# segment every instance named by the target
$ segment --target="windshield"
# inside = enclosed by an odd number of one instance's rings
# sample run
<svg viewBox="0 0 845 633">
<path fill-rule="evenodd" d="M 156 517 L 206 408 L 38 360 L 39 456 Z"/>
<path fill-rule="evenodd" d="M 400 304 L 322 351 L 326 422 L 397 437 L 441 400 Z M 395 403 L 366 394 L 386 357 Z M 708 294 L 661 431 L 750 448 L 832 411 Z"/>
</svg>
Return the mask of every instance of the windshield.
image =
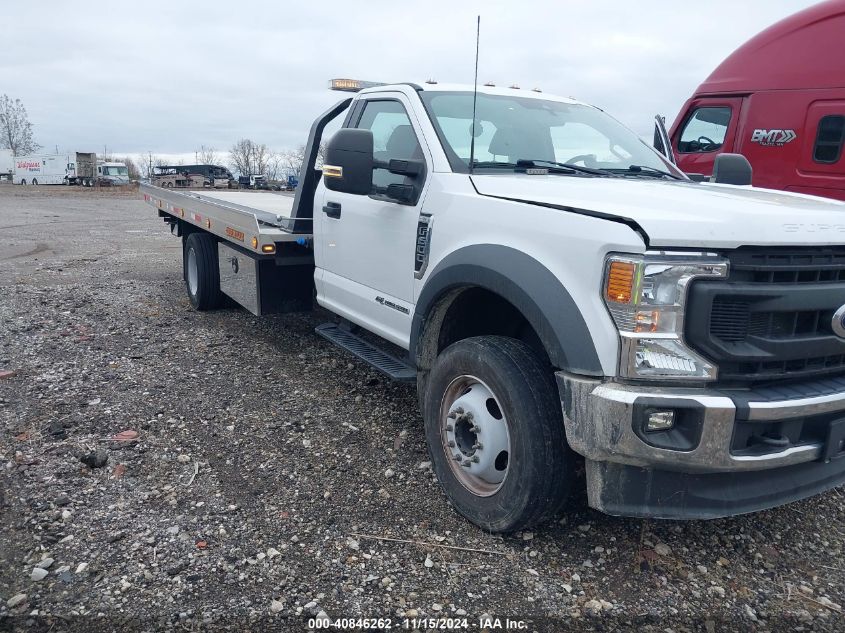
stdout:
<svg viewBox="0 0 845 633">
<path fill-rule="evenodd" d="M 104 166 L 103 171 L 104 175 L 115 176 L 128 176 L 128 168 L 124 166 Z"/>
<path fill-rule="evenodd" d="M 477 99 L 476 137 L 474 155 L 476 168 L 513 165 L 519 160 L 528 160 L 564 163 L 597 169 L 627 170 L 633 165 L 665 171 L 677 176 L 683 176 L 679 171 L 635 134 L 607 114 L 591 106 L 528 97 L 483 94 L 479 93 Z M 469 92 L 447 92 L 429 91 L 420 94 L 436 129 L 454 171 L 467 174 L 470 154 L 473 93 Z"/>
</svg>

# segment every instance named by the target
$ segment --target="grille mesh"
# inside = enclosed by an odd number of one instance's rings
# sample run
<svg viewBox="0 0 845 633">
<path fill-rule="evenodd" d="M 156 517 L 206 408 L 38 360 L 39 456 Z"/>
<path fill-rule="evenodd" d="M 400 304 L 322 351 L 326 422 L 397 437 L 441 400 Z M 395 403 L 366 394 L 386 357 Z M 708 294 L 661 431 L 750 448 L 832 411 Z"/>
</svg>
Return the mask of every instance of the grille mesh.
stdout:
<svg viewBox="0 0 845 633">
<path fill-rule="evenodd" d="M 832 315 L 845 301 L 845 245 L 802 249 L 772 248 L 742 248 L 726 254 L 730 262 L 730 275 L 726 281 L 695 281 L 691 289 L 691 310 L 688 315 L 686 337 L 689 343 L 719 366 L 720 380 L 731 383 L 756 383 L 800 380 L 811 377 L 845 375 L 845 341 L 835 336 L 831 326 Z M 796 299 L 795 292 L 803 293 L 800 300 Z"/>
</svg>

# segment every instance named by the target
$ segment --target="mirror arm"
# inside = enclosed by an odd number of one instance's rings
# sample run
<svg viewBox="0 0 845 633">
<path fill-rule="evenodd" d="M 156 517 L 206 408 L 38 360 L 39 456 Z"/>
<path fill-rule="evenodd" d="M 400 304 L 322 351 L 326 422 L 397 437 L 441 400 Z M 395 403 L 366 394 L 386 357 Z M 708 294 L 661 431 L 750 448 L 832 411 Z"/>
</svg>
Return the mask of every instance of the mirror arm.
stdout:
<svg viewBox="0 0 845 633">
<path fill-rule="evenodd" d="M 413 177 L 417 176 L 423 172 L 423 165 L 420 161 L 397 159 L 392 159 L 385 161 L 374 159 L 373 164 L 373 169 L 384 169 L 395 175 L 403 175 Z"/>
</svg>

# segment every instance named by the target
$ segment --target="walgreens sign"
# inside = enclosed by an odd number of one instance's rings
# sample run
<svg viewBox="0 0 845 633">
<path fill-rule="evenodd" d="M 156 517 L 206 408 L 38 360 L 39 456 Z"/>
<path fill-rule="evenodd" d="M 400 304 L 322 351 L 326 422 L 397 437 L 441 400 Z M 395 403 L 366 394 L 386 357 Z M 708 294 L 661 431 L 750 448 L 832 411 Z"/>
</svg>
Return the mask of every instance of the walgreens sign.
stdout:
<svg viewBox="0 0 845 633">
<path fill-rule="evenodd" d="M 33 161 L 23 160 L 21 161 L 17 161 L 16 166 L 16 170 L 35 171 L 40 171 L 42 167 L 41 161 Z"/>
</svg>

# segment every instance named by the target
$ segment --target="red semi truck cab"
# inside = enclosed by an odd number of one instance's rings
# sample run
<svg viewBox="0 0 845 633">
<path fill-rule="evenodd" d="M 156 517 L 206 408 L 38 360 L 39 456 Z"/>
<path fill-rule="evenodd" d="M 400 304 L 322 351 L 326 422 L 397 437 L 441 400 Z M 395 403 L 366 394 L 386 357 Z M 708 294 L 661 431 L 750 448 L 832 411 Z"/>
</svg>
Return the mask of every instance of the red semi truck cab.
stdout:
<svg viewBox="0 0 845 633">
<path fill-rule="evenodd" d="M 845 200 L 845 28 L 845 0 L 830 0 L 813 6 L 774 24 L 744 44 L 720 64 L 682 108 L 671 129 L 670 136 L 678 166 L 687 173 L 711 175 L 716 155 L 725 152 L 742 153 L 753 166 L 753 185 Z"/>
</svg>

